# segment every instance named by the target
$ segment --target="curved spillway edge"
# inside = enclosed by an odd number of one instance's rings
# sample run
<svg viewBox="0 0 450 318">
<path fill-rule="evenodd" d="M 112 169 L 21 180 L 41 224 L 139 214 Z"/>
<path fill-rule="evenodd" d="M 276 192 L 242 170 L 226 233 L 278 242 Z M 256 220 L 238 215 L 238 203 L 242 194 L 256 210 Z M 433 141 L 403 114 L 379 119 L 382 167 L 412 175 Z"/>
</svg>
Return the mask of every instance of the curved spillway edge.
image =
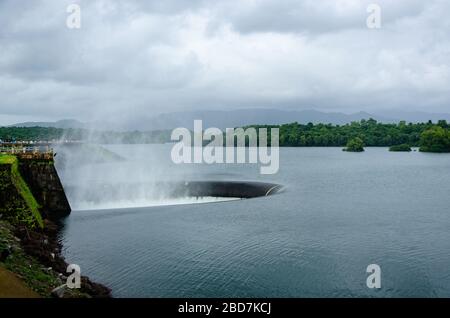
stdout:
<svg viewBox="0 0 450 318">
<path fill-rule="evenodd" d="M 190 181 L 178 186 L 179 188 L 177 192 L 179 191 L 189 196 L 201 197 L 201 196 L 224 197 L 247 198 L 251 198 L 267 196 L 275 194 L 281 191 L 283 187 L 279 184 L 260 182 L 234 181 Z"/>
</svg>

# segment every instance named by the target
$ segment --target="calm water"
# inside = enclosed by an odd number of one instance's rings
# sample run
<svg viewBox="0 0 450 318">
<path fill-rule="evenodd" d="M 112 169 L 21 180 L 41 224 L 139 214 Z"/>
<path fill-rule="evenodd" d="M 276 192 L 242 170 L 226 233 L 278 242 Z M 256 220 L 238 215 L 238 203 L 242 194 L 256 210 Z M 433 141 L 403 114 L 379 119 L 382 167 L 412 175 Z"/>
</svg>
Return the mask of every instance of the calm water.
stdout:
<svg viewBox="0 0 450 318">
<path fill-rule="evenodd" d="M 450 296 L 450 154 L 391 153 L 385 148 L 368 148 L 365 153 L 345 153 L 339 148 L 281 148 L 279 174 L 261 177 L 256 166 L 235 165 L 195 166 L 173 166 L 170 162 L 170 145 L 145 146 L 116 146 L 108 148 L 120 153 L 133 153 L 128 163 L 94 165 L 84 179 L 102 179 L 107 171 L 111 180 L 135 180 L 141 178 L 179 178 L 225 180 L 255 180 L 276 182 L 286 186 L 284 192 L 271 197 L 226 202 L 109 210 L 74 211 L 66 220 L 62 238 L 68 262 L 79 264 L 83 274 L 111 287 L 115 297 L 343 297 L 366 296 L 383 297 Z M 382 268 L 382 289 L 372 291 L 366 287 L 366 267 L 374 262 Z M 63 183 L 68 185 L 87 168 L 61 172 Z"/>
</svg>

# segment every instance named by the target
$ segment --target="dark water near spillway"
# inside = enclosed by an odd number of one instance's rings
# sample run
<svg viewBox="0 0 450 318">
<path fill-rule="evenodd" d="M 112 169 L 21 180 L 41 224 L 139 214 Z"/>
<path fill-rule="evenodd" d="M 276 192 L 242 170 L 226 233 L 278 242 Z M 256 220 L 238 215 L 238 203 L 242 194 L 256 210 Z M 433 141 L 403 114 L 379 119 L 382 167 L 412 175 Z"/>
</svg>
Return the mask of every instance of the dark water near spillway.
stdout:
<svg viewBox="0 0 450 318">
<path fill-rule="evenodd" d="M 431 296 L 450 297 L 450 154 L 391 153 L 385 148 L 368 148 L 365 153 L 347 153 L 338 148 L 281 148 L 280 171 L 277 175 L 261 176 L 257 166 L 235 165 L 176 166 L 170 163 L 170 145 L 148 145 L 143 146 L 112 146 L 108 148 L 127 157 L 127 163 L 97 164 L 93 167 L 61 172 L 63 183 L 68 185 L 85 172 L 82 179 L 87 183 L 102 180 L 113 182 L 129 182 L 133 192 L 145 191 L 132 188 L 132 182 L 150 179 L 175 178 L 194 180 L 251 180 L 284 184 L 285 190 L 275 196 L 236 201 L 132 208 L 132 202 L 109 198 L 119 209 L 76 210 L 66 219 L 62 239 L 67 261 L 81 266 L 82 273 L 112 288 L 115 297 L 352 297 L 356 296 L 395 297 Z M 377 291 L 366 287 L 366 267 L 373 263 L 380 265 L 382 272 L 382 288 Z M 84 202 L 70 202 L 75 206 L 83 206 Z M 145 200 L 145 195 L 132 198 Z"/>
</svg>

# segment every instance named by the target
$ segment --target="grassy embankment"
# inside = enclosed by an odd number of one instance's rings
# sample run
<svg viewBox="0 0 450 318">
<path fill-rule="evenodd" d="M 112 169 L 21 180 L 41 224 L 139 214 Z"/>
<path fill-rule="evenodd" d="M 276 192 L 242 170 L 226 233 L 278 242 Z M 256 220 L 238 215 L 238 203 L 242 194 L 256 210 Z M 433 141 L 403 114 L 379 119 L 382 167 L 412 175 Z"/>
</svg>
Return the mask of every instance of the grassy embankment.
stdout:
<svg viewBox="0 0 450 318">
<path fill-rule="evenodd" d="M 45 227 L 40 211 L 40 207 L 20 173 L 18 159 L 11 155 L 0 155 L 0 197 L 2 204 L 0 208 L 0 297 L 51 297 L 54 289 L 65 284 L 65 272 L 61 270 L 57 271 L 52 265 L 61 266 L 57 248 L 51 237 L 52 222 L 45 220 Z M 92 297 L 87 293 L 77 289 L 65 289 L 64 298 L 77 298 Z M 41 259 L 40 256 L 53 257 L 54 263 Z M 30 244 L 38 250 L 33 254 L 29 253 Z"/>
<path fill-rule="evenodd" d="M 20 240 L 14 236 L 14 226 L 6 221 L 0 221 L 0 252 L 1 256 L 0 265 L 0 297 L 37 297 L 42 296 L 46 297 L 50 296 L 50 287 L 58 285 L 57 277 L 51 273 L 47 272 L 35 259 L 27 255 L 20 246 Z M 11 182 L 14 186 L 28 208 L 25 213 L 21 208 L 17 213 L 17 221 L 23 223 L 27 226 L 33 227 L 37 225 L 43 229 L 43 221 L 39 211 L 39 206 L 26 183 L 20 174 L 17 157 L 10 155 L 0 155 L 0 165 L 10 165 L 10 170 Z"/>
<path fill-rule="evenodd" d="M 27 221 L 30 225 L 32 224 L 36 224 L 43 229 L 44 224 L 41 215 L 39 211 L 39 205 L 33 195 L 26 183 L 23 179 L 20 173 L 19 168 L 18 160 L 15 156 L 9 155 L 0 155 L 0 166 L 5 164 L 11 166 L 11 179 L 14 185 L 28 207 L 31 213 L 31 218 L 28 218 Z"/>
<path fill-rule="evenodd" d="M 43 268 L 38 261 L 26 254 L 21 247 L 19 239 L 13 235 L 14 227 L 6 221 L 0 221 L 0 253 L 5 253 L 5 251 L 9 251 L 8 257 L 0 262 L 0 275 L 3 279 L 0 283 L 1 290 L 0 297 L 7 297 L 5 298 L 17 297 L 21 298 L 26 297 L 50 297 L 51 289 L 59 285 L 60 283 L 55 275 Z"/>
</svg>

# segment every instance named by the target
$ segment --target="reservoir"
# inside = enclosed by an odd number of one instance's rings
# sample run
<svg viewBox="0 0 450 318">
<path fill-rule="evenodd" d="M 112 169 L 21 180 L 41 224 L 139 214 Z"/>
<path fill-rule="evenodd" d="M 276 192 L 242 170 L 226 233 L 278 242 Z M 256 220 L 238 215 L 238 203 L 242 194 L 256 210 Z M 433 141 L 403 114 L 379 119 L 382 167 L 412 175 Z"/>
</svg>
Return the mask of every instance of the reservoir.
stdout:
<svg viewBox="0 0 450 318">
<path fill-rule="evenodd" d="M 125 162 L 107 162 L 57 167 L 74 212 L 65 219 L 61 239 L 67 262 L 80 265 L 82 274 L 111 288 L 115 297 L 450 297 L 450 154 L 388 152 L 387 148 L 366 148 L 365 153 L 347 153 L 338 148 L 280 148 L 280 171 L 273 175 L 260 175 L 258 165 L 238 164 L 205 165 L 173 164 L 170 158 L 171 145 L 113 145 L 104 147 L 126 158 Z M 270 196 L 249 199 L 181 198 L 173 202 L 165 198 L 155 182 L 163 180 L 214 181 L 250 181 L 283 184 L 283 191 Z M 382 272 L 382 289 L 369 289 L 366 285 L 368 264 L 378 264 Z M 86 201 L 87 194 L 73 189 L 86 189 L 98 182 L 121 189 L 119 194 L 106 190 L 89 194 L 97 200 Z"/>
</svg>

